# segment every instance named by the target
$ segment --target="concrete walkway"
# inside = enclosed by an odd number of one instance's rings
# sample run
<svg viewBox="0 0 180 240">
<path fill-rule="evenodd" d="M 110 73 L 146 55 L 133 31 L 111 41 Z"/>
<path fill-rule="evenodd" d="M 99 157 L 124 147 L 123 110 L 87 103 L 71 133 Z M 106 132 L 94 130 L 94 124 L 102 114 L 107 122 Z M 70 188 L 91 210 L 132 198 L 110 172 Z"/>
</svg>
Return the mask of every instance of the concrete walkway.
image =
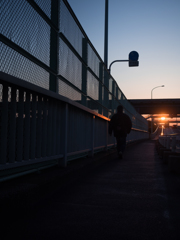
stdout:
<svg viewBox="0 0 180 240">
<path fill-rule="evenodd" d="M 71 175 L 65 179 L 60 179 L 54 184 L 47 184 L 47 192 L 41 195 L 34 201 L 29 201 L 25 208 L 11 208 L 11 212 L 8 211 L 8 206 L 3 205 L 3 209 L 7 214 L 3 217 L 4 223 L 2 230 L 1 239 L 10 239 L 11 235 L 18 239 L 44 239 L 56 239 L 69 240 L 73 239 L 84 240 L 135 240 L 167 240 L 180 240 L 180 176 L 169 172 L 167 166 L 163 165 L 162 161 L 157 154 L 155 148 L 155 141 L 149 140 L 130 147 L 126 150 L 123 160 L 119 160 L 115 153 L 105 156 L 103 161 L 98 164 L 93 163 L 76 174 Z M 24 204 L 23 200 L 19 199 L 20 205 Z M 28 197 L 29 199 L 33 198 L 31 193 Z M 26 184 L 26 179 L 23 183 Z"/>
</svg>

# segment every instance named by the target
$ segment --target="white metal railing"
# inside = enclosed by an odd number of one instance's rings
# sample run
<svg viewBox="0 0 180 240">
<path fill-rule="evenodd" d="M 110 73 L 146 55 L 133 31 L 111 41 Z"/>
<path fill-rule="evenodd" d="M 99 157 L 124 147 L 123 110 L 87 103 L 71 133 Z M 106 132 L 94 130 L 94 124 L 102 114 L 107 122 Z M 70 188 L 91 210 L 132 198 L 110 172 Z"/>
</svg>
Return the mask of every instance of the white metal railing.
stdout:
<svg viewBox="0 0 180 240">
<path fill-rule="evenodd" d="M 41 166 L 56 164 L 66 166 L 68 161 L 81 156 L 88 155 L 93 156 L 94 152 L 107 149 L 115 146 L 115 138 L 108 135 L 108 123 L 110 119 L 80 104 L 60 95 L 4 73 L 0 72 L 0 83 L 2 91 L 2 98 L 0 102 L 0 173 L 5 170 L 23 168 L 17 171 L 30 171 L 30 169 L 37 168 L 37 164 Z M 146 139 L 150 136 L 147 131 L 135 129 L 132 129 L 131 133 L 128 135 L 127 142 L 131 142 L 141 139 Z"/>
<path fill-rule="evenodd" d="M 152 133 L 150 134 L 150 138 L 153 139 L 159 134 L 159 126 L 157 126 L 156 130 Z"/>
<path fill-rule="evenodd" d="M 170 149 L 173 151 L 171 152 L 179 151 L 180 147 L 179 146 L 179 136 L 167 135 L 163 136 L 159 136 L 159 140 L 160 144 L 168 149 Z"/>
</svg>

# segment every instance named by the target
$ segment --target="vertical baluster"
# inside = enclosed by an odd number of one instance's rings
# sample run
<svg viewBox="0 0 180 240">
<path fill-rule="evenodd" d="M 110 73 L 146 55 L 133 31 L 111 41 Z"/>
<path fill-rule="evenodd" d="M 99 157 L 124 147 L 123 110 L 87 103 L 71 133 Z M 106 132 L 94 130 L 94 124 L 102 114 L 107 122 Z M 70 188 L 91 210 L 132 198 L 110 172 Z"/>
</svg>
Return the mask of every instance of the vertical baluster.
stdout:
<svg viewBox="0 0 180 240">
<path fill-rule="evenodd" d="M 47 98 L 45 97 L 43 97 L 43 116 L 42 131 L 42 157 L 44 157 L 48 154 L 46 152 L 47 144 Z"/>
<path fill-rule="evenodd" d="M 27 90 L 26 95 L 25 110 L 24 127 L 24 160 L 29 160 L 30 156 L 29 154 L 30 148 L 30 94 Z"/>
<path fill-rule="evenodd" d="M 41 157 L 41 153 L 42 139 L 42 95 L 41 97 L 39 94 L 38 99 L 37 105 L 38 103 L 37 110 L 38 108 L 37 117 L 37 136 L 36 151 L 36 157 L 39 158 Z"/>
<path fill-rule="evenodd" d="M 8 124 L 8 86 L 4 84 L 3 87 L 3 91 L 2 106 L 1 123 L 1 134 L 0 151 L 0 162 L 1 164 L 5 164 L 7 160 L 7 142 Z"/>
<path fill-rule="evenodd" d="M 36 95 L 34 94 L 32 94 L 32 99 L 31 114 L 31 126 L 30 141 L 30 157 L 31 159 L 35 159 L 36 147 Z"/>
<path fill-rule="evenodd" d="M 15 87 L 12 87 L 11 90 L 11 101 L 10 106 L 11 104 L 10 111 L 10 116 L 9 137 L 9 162 L 11 163 L 15 162 L 16 143 L 16 91 L 17 91 Z"/>
<path fill-rule="evenodd" d="M 56 126 L 57 120 L 56 122 L 57 118 L 56 120 L 57 116 L 57 101 L 54 100 L 53 109 L 52 124 L 52 155 L 55 155 L 56 153 L 56 134 L 57 134 L 56 130 Z"/>
<path fill-rule="evenodd" d="M 65 105 L 63 109 L 63 112 L 62 117 L 63 115 L 62 124 L 63 128 L 62 129 L 62 133 L 61 144 L 63 156 L 63 160 L 59 162 L 59 165 L 63 165 L 61 166 L 66 167 L 67 165 L 67 154 L 68 138 L 68 120 L 69 110 L 68 105 L 66 102 Z"/>
<path fill-rule="evenodd" d="M 23 122 L 24 106 L 24 91 L 21 89 L 19 89 L 19 95 L 18 110 L 17 127 L 17 159 L 15 159 L 19 162 L 21 162 L 23 159 Z"/>
<path fill-rule="evenodd" d="M 61 106 L 59 103 L 57 106 L 57 119 L 56 132 L 57 130 L 56 139 L 56 155 L 57 155 L 61 154 L 60 149 L 60 144 L 61 130 L 60 125 L 62 124 L 61 119 Z"/>
<path fill-rule="evenodd" d="M 52 105 L 53 107 L 52 99 L 49 99 L 48 106 L 48 123 L 47 138 L 48 143 L 47 146 L 47 156 L 51 156 L 52 152 Z"/>
</svg>

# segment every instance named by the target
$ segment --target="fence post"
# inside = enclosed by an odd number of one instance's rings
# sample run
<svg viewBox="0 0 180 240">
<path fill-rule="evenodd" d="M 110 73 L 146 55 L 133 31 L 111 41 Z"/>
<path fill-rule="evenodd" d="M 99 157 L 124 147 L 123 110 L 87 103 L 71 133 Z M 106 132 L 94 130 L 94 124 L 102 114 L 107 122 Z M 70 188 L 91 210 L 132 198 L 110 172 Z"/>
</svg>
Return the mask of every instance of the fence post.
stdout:
<svg viewBox="0 0 180 240">
<path fill-rule="evenodd" d="M 102 103 L 102 90 L 103 76 L 103 65 L 101 61 L 99 64 L 99 104 L 100 102 L 99 109 L 99 113 L 102 114 L 103 114 L 102 111 L 102 105 L 101 107 Z"/>
<path fill-rule="evenodd" d="M 47 144 L 47 123 L 48 119 L 47 121 L 48 115 L 47 117 L 48 111 L 48 101 L 47 97 L 44 96 L 43 99 L 43 116 L 42 131 L 42 157 L 46 157 L 47 155 L 47 146 L 46 148 Z"/>
<path fill-rule="evenodd" d="M 69 110 L 68 103 L 65 103 L 63 114 L 62 129 L 62 144 L 61 142 L 63 156 L 63 160 L 59 160 L 59 166 L 61 166 L 66 167 L 67 165 L 67 154 L 68 138 L 68 120 Z"/>
<path fill-rule="evenodd" d="M 16 109 L 17 105 L 16 100 L 16 87 L 11 87 L 11 107 L 10 114 L 9 136 L 9 162 L 11 163 L 15 162 L 16 148 Z M 27 131 L 30 132 L 30 131 L 31 130 Z"/>
<path fill-rule="evenodd" d="M 24 123 L 24 130 L 25 128 L 24 135 L 24 160 L 29 160 L 30 156 L 29 154 L 30 152 L 30 92 L 28 91 L 26 91 L 26 100 L 24 110 L 25 114 Z"/>
<path fill-rule="evenodd" d="M 8 130 L 8 87 L 5 83 L 3 86 L 3 92 L 2 106 L 2 113 L 3 113 L 1 117 L 1 129 L 0 150 L 0 162 L 1 164 L 5 164 L 7 160 L 7 142 L 8 136 L 7 138 Z"/>
<path fill-rule="evenodd" d="M 50 67 L 53 71 L 56 74 L 50 73 L 49 90 L 56 92 L 58 92 L 57 76 L 58 72 L 58 68 L 59 50 L 59 34 L 58 36 L 59 28 L 59 0 L 54 0 L 52 1 L 51 2 L 51 19 L 52 23 L 56 26 L 56 31 L 55 29 L 51 27 L 50 44 Z"/>
<path fill-rule="evenodd" d="M 103 92 L 104 96 L 104 104 L 103 104 L 108 110 L 109 108 L 109 75 L 107 71 L 106 71 L 104 67 L 104 94 Z M 109 117 L 108 114 L 109 113 L 105 114 L 103 113 L 104 116 Z"/>
<path fill-rule="evenodd" d="M 30 124 L 31 128 L 30 137 L 30 159 L 35 159 L 35 154 L 36 156 L 35 152 L 36 146 L 36 129 L 37 131 L 36 126 L 36 114 L 37 108 L 36 110 L 37 105 L 36 98 L 36 94 L 33 93 L 31 97 L 32 104 L 31 109 L 31 117 Z"/>
<path fill-rule="evenodd" d="M 114 114 L 115 106 L 114 107 L 115 103 L 114 105 L 115 101 L 115 82 L 113 79 L 112 84 L 112 101 L 111 99 L 112 103 L 112 106 L 111 104 L 112 110 L 113 115 Z"/>
<path fill-rule="evenodd" d="M 24 91 L 21 89 L 19 89 L 19 98 L 18 107 L 17 111 L 18 110 L 17 127 L 17 158 L 17 162 L 21 162 L 23 159 L 23 131 L 24 133 L 23 124 L 24 119 L 23 121 L 24 107 Z"/>
<path fill-rule="evenodd" d="M 88 54 L 88 43 L 86 38 L 83 38 L 82 41 L 82 57 L 84 62 L 82 62 L 82 91 L 85 95 L 82 94 L 81 101 L 82 105 L 87 106 L 87 70 Z"/>
</svg>

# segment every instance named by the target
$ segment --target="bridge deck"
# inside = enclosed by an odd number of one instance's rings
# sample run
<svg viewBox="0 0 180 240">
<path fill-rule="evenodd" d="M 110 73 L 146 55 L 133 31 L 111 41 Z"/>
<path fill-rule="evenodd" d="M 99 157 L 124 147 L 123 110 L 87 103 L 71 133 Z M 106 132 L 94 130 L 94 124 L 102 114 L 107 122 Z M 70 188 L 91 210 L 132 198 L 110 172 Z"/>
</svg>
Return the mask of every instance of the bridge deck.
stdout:
<svg viewBox="0 0 180 240">
<path fill-rule="evenodd" d="M 139 239 L 179 239 L 180 235 L 179 225 L 180 221 L 180 176 L 170 173 L 157 154 L 155 148 L 155 142 L 150 140 L 132 146 L 127 149 L 123 159 L 119 160 L 114 152 L 110 155 L 104 156 L 105 163 L 101 161 L 97 164 L 93 163 L 84 168 L 76 174 L 70 174 L 66 179 L 62 178 L 54 184 L 45 184 L 46 193 L 39 194 L 43 188 L 42 182 L 46 183 L 47 179 L 45 174 L 50 175 L 49 171 L 36 176 L 36 180 L 31 180 L 30 176 L 25 178 L 18 188 L 28 187 L 30 188 L 35 184 L 39 185 L 39 191 L 34 192 L 30 190 L 26 200 L 19 198 L 19 206 L 9 212 L 9 207 L 1 204 L 6 214 L 3 227 L 6 240 L 11 234 L 19 239 L 83 239 L 114 239 Z M 6 182 L 3 187 L 12 187 L 12 182 Z M 26 204 L 26 208 L 21 211 L 21 206 Z"/>
</svg>

